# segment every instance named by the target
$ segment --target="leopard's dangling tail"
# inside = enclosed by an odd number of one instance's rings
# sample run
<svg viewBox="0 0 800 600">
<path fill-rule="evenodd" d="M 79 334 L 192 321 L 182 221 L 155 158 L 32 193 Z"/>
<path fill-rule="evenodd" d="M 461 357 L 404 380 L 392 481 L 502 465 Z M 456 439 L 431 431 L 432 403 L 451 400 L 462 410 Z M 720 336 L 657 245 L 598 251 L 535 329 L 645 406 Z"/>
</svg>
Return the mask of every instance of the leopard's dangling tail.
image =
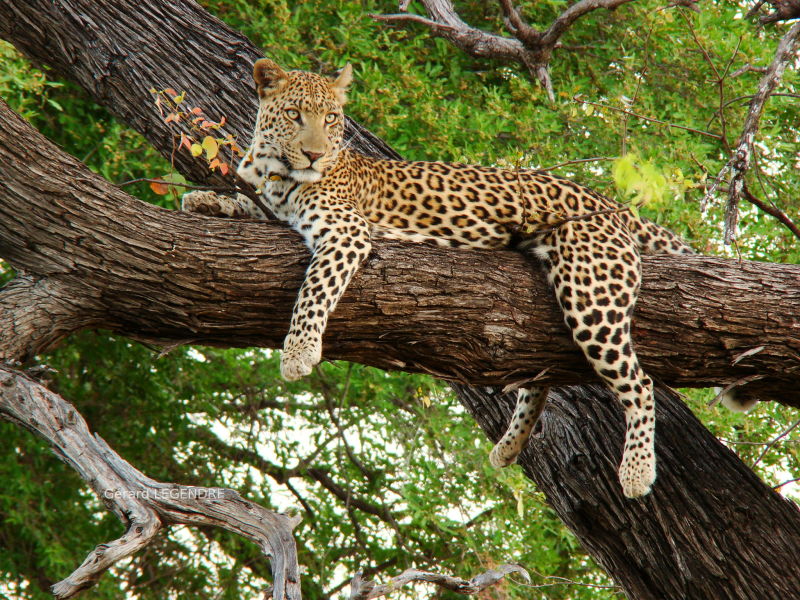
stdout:
<svg viewBox="0 0 800 600">
<path fill-rule="evenodd" d="M 619 213 L 622 220 L 630 232 L 641 254 L 645 255 L 666 254 L 695 254 L 695 251 L 678 236 L 669 230 L 643 217 L 637 216 L 626 210 Z"/>
<path fill-rule="evenodd" d="M 738 389 L 730 389 L 722 394 L 720 401 L 723 406 L 734 412 L 746 412 L 752 409 L 758 403 L 758 399 Z M 713 388 L 717 394 L 721 393 L 723 388 Z"/>
</svg>

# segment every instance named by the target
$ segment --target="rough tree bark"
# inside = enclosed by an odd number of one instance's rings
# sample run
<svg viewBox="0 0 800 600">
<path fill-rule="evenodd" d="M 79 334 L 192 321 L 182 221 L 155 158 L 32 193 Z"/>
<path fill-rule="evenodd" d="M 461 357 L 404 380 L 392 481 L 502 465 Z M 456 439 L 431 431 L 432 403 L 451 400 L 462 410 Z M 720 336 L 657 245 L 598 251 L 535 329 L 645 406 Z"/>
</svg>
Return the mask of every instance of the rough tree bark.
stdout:
<svg viewBox="0 0 800 600">
<path fill-rule="evenodd" d="M 18 314 L 18 327 L 33 324 L 30 340 L 7 336 L 3 341 L 6 360 L 41 351 L 72 328 L 101 325 L 142 338 L 178 343 L 199 340 L 214 343 L 277 345 L 284 331 L 306 257 L 295 236 L 268 224 L 221 221 L 163 211 L 138 204 L 82 169 L 75 160 L 55 169 L 52 160 L 65 160 L 43 141 L 28 145 L 28 155 L 2 157 L 0 169 L 7 186 L 0 207 L 0 254 L 25 267 L 27 275 L 2 292 L 4 331 Z M 520 462 L 589 550 L 635 598 L 789 598 L 800 582 L 781 565 L 798 565 L 800 517 L 795 507 L 760 483 L 735 456 L 715 441 L 674 397 L 660 396 L 658 448 L 660 476 L 654 493 L 641 502 L 626 502 L 620 497 L 615 472 L 622 440 L 621 418 L 604 390 L 587 388 L 552 396 L 540 432 Z M 536 374 L 529 367 L 554 352 L 552 381 L 577 381 L 588 371 L 557 367 L 561 361 L 580 363 L 560 330 L 559 320 L 537 275 L 511 254 L 462 254 L 383 243 L 338 312 L 325 351 L 333 357 L 372 356 L 377 364 L 432 370 L 473 382 L 505 382 Z M 79 0 L 67 2 L 0 2 L 0 33 L 42 63 L 53 65 L 59 73 L 83 84 L 93 96 L 138 128 L 165 154 L 171 153 L 171 135 L 152 107 L 149 87 L 185 89 L 209 114 L 228 117 L 232 130 L 246 138 L 255 109 L 248 86 L 228 74 L 246 72 L 257 53 L 248 42 L 191 4 L 173 2 L 95 4 Z M 662 293 L 657 306 L 684 304 L 687 297 L 700 298 L 716 278 L 735 277 L 732 285 L 720 284 L 719 299 L 730 296 L 730 289 L 776 275 L 788 297 L 775 298 L 775 306 L 790 308 L 749 330 L 754 310 L 722 326 L 726 335 L 717 337 L 709 364 L 696 364 L 697 369 L 716 368 L 727 382 L 751 374 L 767 374 L 764 391 L 796 387 L 797 370 L 781 376 L 779 364 L 797 366 L 797 268 L 759 265 L 757 273 L 702 257 L 689 261 L 704 276 L 693 284 L 682 280 L 681 262 L 667 258 L 647 262 L 645 295 Z M 495 440 L 509 414 L 508 399 L 499 401 L 485 390 L 460 388 L 461 398 Z M 459 310 L 466 320 L 475 301 L 481 312 L 497 315 L 466 327 L 465 347 L 442 346 L 455 318 L 436 309 Z M 639 349 L 656 361 L 666 315 L 653 316 L 650 327 L 642 327 L 644 304 L 637 316 Z M 661 377 L 681 378 L 673 364 L 699 342 L 690 336 L 662 365 L 649 370 Z M 541 331 L 548 353 L 524 348 L 532 315 L 546 323 Z M 725 317 L 718 307 L 690 315 L 698 333 Z M 724 364 L 746 350 L 764 345 L 743 371 Z M 178 153 L 176 167 L 199 180 L 209 179 L 203 170 Z M 744 327 L 746 337 L 765 336 L 726 348 L 727 329 Z M 161 44 L 177 35 L 185 37 L 187 53 L 179 57 Z M 433 269 L 436 295 L 415 284 L 421 272 Z M 477 279 L 477 290 L 468 291 L 471 274 L 492 273 L 492 287 Z M 521 352 L 519 372 L 502 365 L 516 352 Z M 41 296 L 53 309 L 39 312 L 29 302 Z M 207 302 L 209 288 L 217 289 L 225 303 Z M 153 296 L 143 294 L 142 282 L 158 287 Z M 488 338 L 500 342 L 488 352 L 481 348 Z M 129 310 L 145 303 L 149 310 L 137 315 Z M 40 327 L 38 319 L 46 312 L 51 321 Z M 456 360 L 435 357 L 453 350 Z M 37 201 L 37 194 L 49 194 L 47 204 Z M 244 296 L 260 294 L 248 305 Z M 395 313 L 407 304 L 413 311 Z"/>
</svg>

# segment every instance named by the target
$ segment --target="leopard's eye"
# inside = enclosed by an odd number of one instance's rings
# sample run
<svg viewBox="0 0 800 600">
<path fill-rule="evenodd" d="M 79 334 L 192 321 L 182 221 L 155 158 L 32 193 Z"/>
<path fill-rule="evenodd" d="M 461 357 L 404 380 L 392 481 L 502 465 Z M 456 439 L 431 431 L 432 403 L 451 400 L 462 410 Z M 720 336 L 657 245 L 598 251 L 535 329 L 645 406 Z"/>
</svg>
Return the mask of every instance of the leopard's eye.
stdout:
<svg viewBox="0 0 800 600">
<path fill-rule="evenodd" d="M 296 121 L 300 119 L 300 115 L 299 111 L 290 108 L 286 110 L 286 115 L 291 119 Z"/>
<path fill-rule="evenodd" d="M 325 116 L 325 120 L 324 118 L 326 124 L 331 124 L 335 122 L 338 118 L 338 115 L 335 113 L 329 113 Z"/>
</svg>

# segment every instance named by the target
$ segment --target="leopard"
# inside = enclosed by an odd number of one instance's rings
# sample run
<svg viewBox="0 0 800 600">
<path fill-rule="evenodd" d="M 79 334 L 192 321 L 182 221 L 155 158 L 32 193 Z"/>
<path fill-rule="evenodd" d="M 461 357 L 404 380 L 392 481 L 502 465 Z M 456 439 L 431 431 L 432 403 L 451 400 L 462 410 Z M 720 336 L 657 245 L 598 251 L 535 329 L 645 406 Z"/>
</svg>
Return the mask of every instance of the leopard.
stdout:
<svg viewBox="0 0 800 600">
<path fill-rule="evenodd" d="M 306 376 L 322 360 L 322 341 L 328 320 L 358 269 L 367 259 L 376 240 L 388 239 L 431 244 L 445 248 L 489 250 L 515 249 L 543 268 L 569 333 L 601 381 L 611 390 L 625 413 L 625 438 L 618 473 L 622 493 L 628 498 L 641 498 L 650 492 L 656 478 L 654 383 L 639 364 L 631 333 L 632 317 L 641 282 L 641 256 L 647 254 L 692 254 L 691 247 L 671 231 L 640 216 L 638 212 L 587 187 L 544 170 L 467 165 L 458 163 L 394 160 L 369 157 L 350 149 L 345 141 L 345 103 L 354 72 L 349 64 L 332 77 L 301 70 L 286 70 L 267 58 L 256 61 L 252 73 L 259 104 L 252 142 L 237 168 L 237 176 L 256 189 L 258 202 L 245 195 L 227 196 L 208 191 L 193 191 L 183 196 L 182 209 L 207 215 L 281 220 L 300 234 L 312 256 L 294 306 L 280 361 L 281 376 L 290 381 Z M 528 382 L 518 389 L 515 408 L 504 434 L 494 446 L 488 459 L 496 469 L 513 464 L 526 446 L 544 408 L 550 388 Z"/>
</svg>

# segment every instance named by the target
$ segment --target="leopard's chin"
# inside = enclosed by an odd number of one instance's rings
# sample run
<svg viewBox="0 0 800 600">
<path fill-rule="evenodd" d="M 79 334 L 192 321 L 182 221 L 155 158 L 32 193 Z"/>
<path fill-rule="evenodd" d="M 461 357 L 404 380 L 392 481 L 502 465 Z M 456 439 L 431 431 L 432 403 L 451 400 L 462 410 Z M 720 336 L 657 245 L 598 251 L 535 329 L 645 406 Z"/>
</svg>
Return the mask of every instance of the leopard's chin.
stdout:
<svg viewBox="0 0 800 600">
<path fill-rule="evenodd" d="M 311 183 L 319 181 L 323 177 L 323 173 L 315 169 L 309 168 L 304 169 L 295 169 L 290 172 L 289 177 L 295 181 L 305 183 Z"/>
</svg>

